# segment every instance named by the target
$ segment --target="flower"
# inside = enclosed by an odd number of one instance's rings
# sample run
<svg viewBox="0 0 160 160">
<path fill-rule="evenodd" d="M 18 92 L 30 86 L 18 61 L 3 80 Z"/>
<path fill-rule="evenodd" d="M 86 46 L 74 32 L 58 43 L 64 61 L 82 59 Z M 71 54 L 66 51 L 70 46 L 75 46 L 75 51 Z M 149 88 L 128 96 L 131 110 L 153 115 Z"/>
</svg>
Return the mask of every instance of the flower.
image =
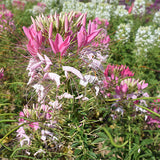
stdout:
<svg viewBox="0 0 160 160">
<path fill-rule="evenodd" d="M 62 37 L 58 32 L 55 39 L 55 41 L 51 41 L 53 40 L 49 38 L 49 41 L 52 49 L 55 54 L 59 53 L 60 51 L 61 55 L 62 56 L 63 56 L 68 48 L 70 44 L 70 36 L 66 36 L 68 37 L 63 41 Z"/>
<path fill-rule="evenodd" d="M 0 79 L 2 79 L 4 75 L 4 69 L 2 67 L 0 70 Z"/>
<path fill-rule="evenodd" d="M 84 80 L 84 77 L 79 70 L 75 69 L 74 67 L 66 66 L 62 66 L 62 67 L 65 72 L 65 75 L 67 79 L 68 77 L 68 72 L 72 72 L 74 74 L 82 80 Z"/>
<path fill-rule="evenodd" d="M 147 124 L 152 124 L 150 125 L 157 124 L 157 127 L 160 128 L 160 118 L 158 117 L 154 117 L 148 116 L 148 120 Z M 160 107 L 158 105 L 154 107 L 153 108 L 152 110 L 156 113 L 160 114 Z M 159 103 L 160 105 L 160 99 L 154 100 L 155 104 L 157 101 L 157 105 Z M 155 105 L 154 102 L 153 104 Z M 149 112 L 149 114 L 150 114 L 150 113 Z"/>
</svg>

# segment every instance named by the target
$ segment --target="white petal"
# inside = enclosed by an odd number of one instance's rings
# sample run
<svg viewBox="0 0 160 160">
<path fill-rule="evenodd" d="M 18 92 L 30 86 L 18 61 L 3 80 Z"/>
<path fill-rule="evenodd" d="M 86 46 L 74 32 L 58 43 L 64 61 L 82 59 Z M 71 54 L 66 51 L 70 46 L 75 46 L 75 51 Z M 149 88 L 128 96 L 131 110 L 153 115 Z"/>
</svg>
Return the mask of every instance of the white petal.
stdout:
<svg viewBox="0 0 160 160">
<path fill-rule="evenodd" d="M 54 73 L 45 73 L 43 79 L 48 79 L 53 80 L 57 83 L 56 84 L 58 88 L 60 84 L 60 76 L 58 74 Z"/>
<path fill-rule="evenodd" d="M 74 68 L 75 67 L 66 66 L 62 66 L 63 70 L 67 72 L 71 72 L 81 79 L 84 80 L 84 78 L 80 71 Z"/>
<path fill-rule="evenodd" d="M 65 98 L 70 99 L 74 98 L 72 97 L 74 96 L 66 92 L 60 96 L 57 97 L 60 99 Z"/>
</svg>

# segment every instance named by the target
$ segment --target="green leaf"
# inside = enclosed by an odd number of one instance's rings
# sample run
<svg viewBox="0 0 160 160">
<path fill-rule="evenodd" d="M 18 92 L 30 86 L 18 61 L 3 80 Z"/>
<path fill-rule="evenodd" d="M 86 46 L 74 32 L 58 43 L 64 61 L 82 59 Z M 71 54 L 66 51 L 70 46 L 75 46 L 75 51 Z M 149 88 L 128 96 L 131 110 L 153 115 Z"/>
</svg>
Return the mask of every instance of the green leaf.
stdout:
<svg viewBox="0 0 160 160">
<path fill-rule="evenodd" d="M 75 149 L 74 153 L 75 155 L 79 155 L 81 152 L 81 150 L 79 149 Z"/>
<path fill-rule="evenodd" d="M 141 146 L 147 145 L 153 143 L 153 139 L 146 139 L 142 141 Z"/>
<path fill-rule="evenodd" d="M 97 133 L 98 136 L 102 138 L 106 138 L 107 139 L 108 138 L 104 132 L 101 132 Z"/>
<path fill-rule="evenodd" d="M 99 138 L 95 139 L 92 143 L 93 144 L 99 144 L 97 143 L 102 142 L 106 140 L 106 138 Z"/>
<path fill-rule="evenodd" d="M 95 153 L 90 151 L 89 154 L 92 158 L 96 159 L 97 157 Z"/>
</svg>

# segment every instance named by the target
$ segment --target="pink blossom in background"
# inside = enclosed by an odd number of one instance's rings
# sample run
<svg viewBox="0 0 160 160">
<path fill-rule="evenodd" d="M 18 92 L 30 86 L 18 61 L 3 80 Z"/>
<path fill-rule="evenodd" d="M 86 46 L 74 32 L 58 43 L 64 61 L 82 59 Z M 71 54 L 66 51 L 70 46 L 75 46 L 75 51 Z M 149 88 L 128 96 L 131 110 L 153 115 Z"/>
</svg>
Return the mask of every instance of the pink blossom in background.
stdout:
<svg viewBox="0 0 160 160">
<path fill-rule="evenodd" d="M 12 5 L 15 7 L 17 7 L 17 9 L 24 10 L 25 4 L 25 3 L 18 0 L 13 0 Z"/>
<path fill-rule="evenodd" d="M 129 15 L 132 11 L 134 4 L 133 2 L 131 6 L 128 10 Z"/>
<path fill-rule="evenodd" d="M 0 79 L 2 79 L 4 75 L 4 69 L 2 67 L 0 70 Z"/>
<path fill-rule="evenodd" d="M 157 127 L 160 128 L 160 118 L 158 117 L 154 117 L 148 116 L 148 120 L 147 124 L 154 125 L 152 124 L 157 124 Z M 154 100 L 155 103 L 153 103 L 154 105 L 154 106 L 152 110 L 157 113 L 160 114 L 160 105 L 159 107 L 160 103 L 160 99 Z M 150 113 L 149 112 L 149 114 L 150 114 Z"/>
</svg>

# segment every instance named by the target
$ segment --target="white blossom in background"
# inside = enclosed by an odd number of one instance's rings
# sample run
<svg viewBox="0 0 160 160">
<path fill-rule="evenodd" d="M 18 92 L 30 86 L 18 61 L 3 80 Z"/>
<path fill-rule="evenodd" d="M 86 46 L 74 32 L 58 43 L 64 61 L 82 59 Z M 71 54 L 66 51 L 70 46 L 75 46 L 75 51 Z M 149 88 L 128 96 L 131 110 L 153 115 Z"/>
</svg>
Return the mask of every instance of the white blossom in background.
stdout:
<svg viewBox="0 0 160 160">
<path fill-rule="evenodd" d="M 94 3 L 89 2 L 87 3 L 83 3 L 83 7 L 81 11 L 83 12 L 81 13 L 86 13 L 87 11 L 87 17 L 90 18 L 95 17 L 96 4 Z M 77 6 L 76 9 L 77 10 L 78 10 Z M 77 4 L 78 4 L 78 3 L 77 2 Z"/>
<path fill-rule="evenodd" d="M 128 41 L 130 37 L 131 28 L 130 24 L 125 24 L 121 23 L 118 27 L 116 32 L 115 35 L 115 40 L 118 41 L 122 41 L 124 43 L 128 42 Z"/>
<path fill-rule="evenodd" d="M 70 12 L 71 10 L 75 11 L 76 9 L 76 3 L 68 1 L 63 3 L 63 7 L 62 12 Z"/>
<path fill-rule="evenodd" d="M 135 0 L 134 5 L 132 11 L 133 14 L 136 15 L 144 15 L 145 13 L 145 0 Z"/>
<path fill-rule="evenodd" d="M 116 6 L 119 2 L 119 0 L 91 0 L 92 3 L 105 3 L 116 4 Z"/>
<path fill-rule="evenodd" d="M 160 25 L 160 11 L 156 12 L 153 19 L 153 23 L 158 24 L 156 25 Z"/>
<path fill-rule="evenodd" d="M 84 7 L 84 3 L 80 2 L 78 2 L 74 5 L 76 6 L 76 11 L 78 11 L 82 12 Z"/>
<path fill-rule="evenodd" d="M 108 19 L 106 20 L 110 21 L 110 18 L 114 9 L 114 6 L 110 4 L 106 3 L 99 3 L 97 6 L 97 8 L 95 12 L 95 17 L 98 17 L 104 19 Z"/>
<path fill-rule="evenodd" d="M 160 48 L 160 27 L 158 28 L 154 31 L 155 40 L 155 44 L 154 42 L 155 46 L 156 46 Z"/>
<path fill-rule="evenodd" d="M 120 18 L 124 17 L 127 17 L 128 16 L 128 12 L 125 8 L 125 5 L 121 5 L 117 6 L 117 8 L 114 12 L 114 13 L 116 17 L 122 17 Z"/>
<path fill-rule="evenodd" d="M 153 27 L 151 26 L 145 26 L 147 27 L 141 26 L 137 31 L 135 39 L 135 45 L 137 48 L 138 53 L 136 54 L 139 54 L 143 52 L 147 52 L 149 50 L 147 49 L 151 49 L 154 45 L 155 41 L 155 36 L 153 32 Z"/>
</svg>

